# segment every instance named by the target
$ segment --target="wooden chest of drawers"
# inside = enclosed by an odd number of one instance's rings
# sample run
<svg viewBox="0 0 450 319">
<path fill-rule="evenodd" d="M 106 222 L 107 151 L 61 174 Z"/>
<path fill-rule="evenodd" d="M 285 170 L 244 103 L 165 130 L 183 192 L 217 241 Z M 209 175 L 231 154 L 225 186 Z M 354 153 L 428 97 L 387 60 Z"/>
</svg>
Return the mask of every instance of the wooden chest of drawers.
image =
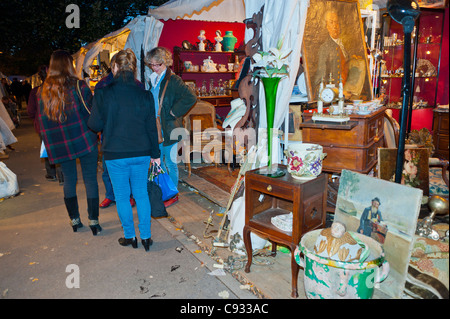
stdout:
<svg viewBox="0 0 450 319">
<path fill-rule="evenodd" d="M 313 123 L 311 119 L 313 113 L 303 112 L 303 123 L 299 125 L 302 129 L 302 139 L 304 143 L 312 143 L 322 145 L 327 155 L 323 162 L 323 170 L 329 172 L 340 173 L 342 169 L 346 169 L 366 174 L 377 164 L 377 149 L 383 146 L 384 128 L 384 115 L 385 109 L 384 107 L 368 115 L 362 115 L 354 114 L 350 115 L 350 121 L 346 123 L 319 122 Z"/>
</svg>

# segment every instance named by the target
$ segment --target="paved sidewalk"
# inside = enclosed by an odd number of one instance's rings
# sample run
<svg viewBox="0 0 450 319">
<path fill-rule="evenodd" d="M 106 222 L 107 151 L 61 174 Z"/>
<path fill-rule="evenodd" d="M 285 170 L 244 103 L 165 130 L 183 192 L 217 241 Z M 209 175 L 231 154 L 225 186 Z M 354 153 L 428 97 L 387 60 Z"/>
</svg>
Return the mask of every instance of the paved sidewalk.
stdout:
<svg viewBox="0 0 450 319">
<path fill-rule="evenodd" d="M 39 159 L 39 139 L 34 131 L 30 120 L 24 116 L 21 127 L 13 131 L 20 142 L 14 144 L 15 149 L 4 163 L 19 177 L 20 195 L 0 201 L 0 298 L 8 299 L 27 298 L 64 298 L 71 299 L 82 298 L 169 299 L 218 299 L 257 298 L 250 291 L 240 289 L 240 283 L 228 274 L 222 277 L 210 275 L 213 270 L 214 261 L 191 240 L 181 233 L 166 219 L 152 221 L 152 236 L 154 243 L 147 254 L 139 241 L 139 248 L 121 247 L 116 240 L 123 235 L 115 206 L 100 210 L 100 222 L 103 230 L 99 236 L 93 236 L 88 226 L 85 192 L 83 186 L 79 182 L 78 191 L 81 218 L 86 226 L 76 233 L 72 232 L 63 200 L 62 186 L 55 182 L 46 181 L 43 161 Z M 101 199 L 105 193 L 99 169 L 98 179 Z M 79 288 L 67 288 L 79 283 Z"/>
</svg>

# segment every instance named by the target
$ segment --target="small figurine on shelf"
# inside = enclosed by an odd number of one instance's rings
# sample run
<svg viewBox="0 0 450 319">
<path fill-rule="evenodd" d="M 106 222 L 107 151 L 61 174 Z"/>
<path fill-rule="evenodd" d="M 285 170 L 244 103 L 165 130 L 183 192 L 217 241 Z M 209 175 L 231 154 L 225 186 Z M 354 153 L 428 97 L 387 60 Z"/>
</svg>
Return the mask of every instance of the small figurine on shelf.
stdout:
<svg viewBox="0 0 450 319">
<path fill-rule="evenodd" d="M 205 31 L 206 30 L 201 30 L 199 35 L 198 38 L 200 41 L 199 45 L 198 46 L 199 51 L 205 51 L 205 45 L 204 41 L 206 40 Z"/>
<path fill-rule="evenodd" d="M 208 56 L 208 59 L 204 59 L 203 61 L 202 72 L 217 72 L 217 67 L 216 69 L 217 64 L 212 61 L 211 56 Z"/>
<path fill-rule="evenodd" d="M 222 43 L 221 43 L 223 39 L 222 35 L 220 30 L 217 30 L 216 33 L 216 37 L 214 38 L 216 42 L 215 47 L 215 51 L 220 52 L 222 51 Z"/>
<path fill-rule="evenodd" d="M 224 64 L 219 64 L 219 72 L 227 72 L 227 69 Z"/>
</svg>

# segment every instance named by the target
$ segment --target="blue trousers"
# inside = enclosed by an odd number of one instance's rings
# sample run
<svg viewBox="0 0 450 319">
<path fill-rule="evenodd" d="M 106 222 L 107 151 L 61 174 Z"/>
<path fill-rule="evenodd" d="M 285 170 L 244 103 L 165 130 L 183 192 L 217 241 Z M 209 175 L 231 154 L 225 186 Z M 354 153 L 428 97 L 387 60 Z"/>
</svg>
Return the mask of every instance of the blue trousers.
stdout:
<svg viewBox="0 0 450 319">
<path fill-rule="evenodd" d="M 167 172 L 172 181 L 177 188 L 178 186 L 179 174 L 178 170 L 177 159 L 177 148 L 178 142 L 168 146 L 163 146 L 163 142 L 159 144 L 160 153 L 161 165 L 160 165 L 163 170 Z"/>
<path fill-rule="evenodd" d="M 110 201 L 115 201 L 115 198 L 111 181 L 109 175 L 107 167 L 105 163 L 104 157 L 102 157 L 102 166 L 103 168 L 102 179 L 104 183 L 105 189 L 105 198 L 112 200 Z M 133 197 L 132 195 L 131 193 L 131 197 Z"/>
<path fill-rule="evenodd" d="M 133 218 L 133 213 L 130 201 L 130 194 L 132 193 L 136 202 L 139 222 L 138 226 L 141 239 L 147 239 L 151 237 L 151 208 L 147 190 L 148 174 L 150 163 L 150 156 L 145 156 L 141 157 L 135 157 L 112 160 L 105 160 L 113 188 L 117 210 L 123 229 L 125 238 L 130 239 L 136 237 Z"/>
</svg>

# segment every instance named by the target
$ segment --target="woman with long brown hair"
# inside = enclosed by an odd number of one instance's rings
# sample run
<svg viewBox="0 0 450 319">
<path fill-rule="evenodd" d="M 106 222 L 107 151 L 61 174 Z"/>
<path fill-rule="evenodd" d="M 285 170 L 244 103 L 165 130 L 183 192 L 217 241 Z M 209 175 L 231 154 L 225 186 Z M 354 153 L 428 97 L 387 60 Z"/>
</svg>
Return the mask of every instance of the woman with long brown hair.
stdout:
<svg viewBox="0 0 450 319">
<path fill-rule="evenodd" d="M 39 107 L 38 112 L 38 118 L 41 135 L 45 145 L 50 163 L 55 164 L 60 163 L 64 178 L 64 200 L 74 233 L 83 226 L 80 219 L 76 189 L 77 179 L 77 159 L 79 159 L 87 197 L 87 205 L 89 224 L 94 236 L 102 230 L 98 222 L 99 210 L 99 198 L 97 176 L 97 160 L 98 154 L 97 135 L 88 128 L 87 123 L 90 113 L 92 98 L 92 93 L 84 81 L 79 80 L 76 76 L 72 57 L 67 51 L 57 50 L 51 56 L 47 77 L 37 95 Z"/>
</svg>

